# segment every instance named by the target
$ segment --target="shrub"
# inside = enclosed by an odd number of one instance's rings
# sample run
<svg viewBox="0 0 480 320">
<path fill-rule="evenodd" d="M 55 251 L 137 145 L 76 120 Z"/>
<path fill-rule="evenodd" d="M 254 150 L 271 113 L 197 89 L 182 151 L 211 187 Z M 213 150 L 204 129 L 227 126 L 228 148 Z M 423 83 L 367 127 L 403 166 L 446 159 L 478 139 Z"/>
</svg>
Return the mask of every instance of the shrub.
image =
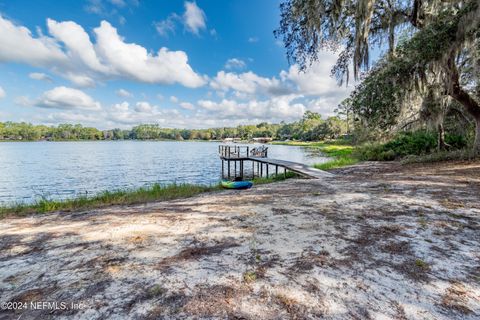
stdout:
<svg viewBox="0 0 480 320">
<path fill-rule="evenodd" d="M 392 140 L 384 144 L 366 144 L 358 148 L 357 155 L 361 160 L 389 161 L 404 157 L 408 155 L 421 155 L 430 153 L 437 148 L 437 139 L 435 133 L 426 131 L 418 131 L 414 132 L 400 133 Z"/>
<path fill-rule="evenodd" d="M 467 139 L 465 136 L 456 134 L 446 134 L 445 138 L 445 142 L 449 145 L 454 149 L 462 149 L 467 147 L 468 143 Z"/>
</svg>

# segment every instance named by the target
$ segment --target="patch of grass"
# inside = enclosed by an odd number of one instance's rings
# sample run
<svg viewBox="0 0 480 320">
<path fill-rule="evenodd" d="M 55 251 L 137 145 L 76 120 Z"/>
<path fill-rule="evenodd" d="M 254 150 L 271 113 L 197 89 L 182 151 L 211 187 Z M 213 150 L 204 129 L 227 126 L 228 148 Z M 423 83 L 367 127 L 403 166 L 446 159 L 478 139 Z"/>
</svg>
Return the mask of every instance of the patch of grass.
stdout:
<svg viewBox="0 0 480 320">
<path fill-rule="evenodd" d="M 279 145 L 301 146 L 314 147 L 321 147 L 329 145 L 340 145 L 351 146 L 351 141 L 343 139 L 334 139 L 336 140 L 315 141 L 274 141 L 270 144 Z"/>
<path fill-rule="evenodd" d="M 426 229 L 427 227 L 427 222 L 426 220 L 423 216 L 419 218 L 418 222 L 420 225 L 422 229 Z"/>
<path fill-rule="evenodd" d="M 288 171 L 285 176 L 284 174 L 272 175 L 268 177 L 257 177 L 251 180 L 254 184 L 255 185 L 265 184 L 270 183 L 281 181 L 291 178 L 297 177 L 298 176 L 294 172 Z"/>
<path fill-rule="evenodd" d="M 128 205 L 158 201 L 170 200 L 190 197 L 207 192 L 222 190 L 221 184 L 207 186 L 188 184 L 174 184 L 166 185 L 154 184 L 154 185 L 137 189 L 132 189 L 109 191 L 105 191 L 91 197 L 85 196 L 81 196 L 73 199 L 59 200 L 53 200 L 43 197 L 31 204 L 20 203 L 8 206 L 0 206 L 0 219 L 9 216 L 22 216 L 32 214 L 38 214 L 59 211 L 68 211 L 85 210 L 105 207 L 113 205 Z M 287 172 L 286 176 L 282 174 L 253 179 L 254 185 L 266 184 L 280 181 L 297 176 L 294 172 Z"/>
<path fill-rule="evenodd" d="M 331 140 L 333 141 L 305 142 L 300 141 L 278 142 L 273 142 L 272 144 L 288 145 L 295 146 L 301 146 L 308 147 L 317 148 L 323 153 L 328 156 L 334 158 L 328 162 L 316 164 L 315 163 L 314 167 L 321 170 L 327 170 L 337 168 L 354 164 L 360 161 L 355 155 L 355 147 L 349 144 L 349 141 L 343 140 Z"/>
<path fill-rule="evenodd" d="M 424 270 L 428 270 L 429 268 L 429 267 L 428 263 L 427 263 L 420 259 L 416 259 L 415 261 L 415 265 L 420 268 Z"/>
<path fill-rule="evenodd" d="M 163 295 L 164 294 L 168 291 L 167 290 L 161 286 L 157 284 L 152 287 L 148 289 L 147 294 L 150 298 L 152 298 Z"/>
<path fill-rule="evenodd" d="M 321 170 L 328 170 L 346 166 L 355 164 L 359 162 L 359 160 L 353 157 L 349 156 L 345 156 L 343 157 L 339 157 L 324 163 L 315 164 L 314 167 Z"/>
<path fill-rule="evenodd" d="M 243 281 L 246 283 L 251 283 L 257 280 L 257 276 L 255 271 L 246 271 L 243 275 Z"/>
<path fill-rule="evenodd" d="M 0 207 L 0 218 L 14 215 L 19 216 L 37 213 L 44 213 L 56 211 L 65 211 L 84 210 L 94 208 L 99 208 L 112 205 L 126 205 L 149 202 L 152 201 L 167 200 L 190 197 L 202 193 L 221 189 L 220 185 L 206 186 L 187 184 L 177 184 L 165 185 L 155 184 L 151 186 L 132 190 L 105 191 L 95 196 L 91 197 L 83 196 L 72 199 L 62 200 L 50 200 L 44 197 L 31 204 L 22 204 L 22 203 L 7 207 Z"/>
<path fill-rule="evenodd" d="M 351 155 L 354 149 L 354 147 L 349 145 L 327 145 L 320 147 L 321 152 L 329 156 L 334 157 L 345 157 Z"/>
</svg>

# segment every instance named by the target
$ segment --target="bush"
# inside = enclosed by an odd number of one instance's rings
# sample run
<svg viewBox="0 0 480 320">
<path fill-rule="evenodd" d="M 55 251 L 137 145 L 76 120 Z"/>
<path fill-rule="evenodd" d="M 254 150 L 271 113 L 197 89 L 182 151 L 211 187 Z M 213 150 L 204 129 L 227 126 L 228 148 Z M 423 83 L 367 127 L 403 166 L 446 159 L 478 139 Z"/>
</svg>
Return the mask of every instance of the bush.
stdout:
<svg viewBox="0 0 480 320">
<path fill-rule="evenodd" d="M 446 134 L 445 138 L 445 142 L 449 145 L 450 145 L 452 149 L 462 149 L 467 147 L 468 143 L 467 139 L 466 137 L 462 135 L 450 134 Z"/>
<path fill-rule="evenodd" d="M 437 138 L 435 133 L 426 131 L 418 131 L 414 132 L 410 132 L 398 134 L 394 139 L 384 144 L 366 144 L 358 148 L 357 155 L 361 160 L 389 161 L 404 157 L 408 155 L 422 155 L 430 153 L 436 149 L 437 145 Z"/>
</svg>

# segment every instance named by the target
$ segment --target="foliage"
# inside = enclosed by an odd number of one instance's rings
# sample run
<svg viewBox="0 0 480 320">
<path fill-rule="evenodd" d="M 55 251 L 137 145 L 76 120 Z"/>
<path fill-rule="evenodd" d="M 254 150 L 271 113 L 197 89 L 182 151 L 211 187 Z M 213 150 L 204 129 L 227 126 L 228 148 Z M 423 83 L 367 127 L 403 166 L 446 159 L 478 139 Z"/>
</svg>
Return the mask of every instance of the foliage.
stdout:
<svg viewBox="0 0 480 320">
<path fill-rule="evenodd" d="M 395 57 L 379 61 L 352 93 L 349 102 L 350 109 L 358 117 L 365 120 L 365 126 L 378 127 L 384 130 L 388 130 L 397 123 L 403 106 L 412 102 L 412 91 L 416 86 L 420 86 L 427 81 L 427 72 L 438 62 L 443 58 L 445 53 L 455 41 L 459 25 L 465 10 L 455 15 L 445 13 L 439 16 L 437 20 L 418 32 L 410 39 L 398 45 Z"/>
<path fill-rule="evenodd" d="M 154 185 L 133 190 L 104 191 L 93 197 L 82 196 L 74 199 L 62 200 L 50 200 L 46 198 L 42 198 L 32 204 L 20 204 L 9 207 L 0 207 L 0 217 L 4 217 L 10 215 L 23 215 L 35 213 L 43 213 L 55 211 L 63 211 L 84 210 L 92 208 L 97 208 L 112 205 L 120 205 L 141 203 L 151 201 L 168 200 L 172 199 L 189 197 L 201 193 L 220 189 L 220 185 L 206 186 L 186 184 L 178 184 L 164 185 L 154 184 Z"/>
<path fill-rule="evenodd" d="M 445 151 L 440 151 L 425 155 L 417 156 L 410 155 L 402 159 L 402 163 L 406 164 L 411 163 L 425 163 L 446 161 L 459 160 L 472 160 L 479 159 L 479 154 L 471 150 L 465 149 L 459 149 L 461 150 Z"/>
<path fill-rule="evenodd" d="M 126 205 L 150 202 L 153 201 L 161 201 L 191 197 L 206 192 L 223 190 L 220 184 L 208 186 L 188 184 L 173 184 L 167 185 L 153 184 L 153 185 L 136 189 L 132 189 L 109 191 L 102 192 L 92 197 L 82 196 L 73 199 L 61 200 L 52 200 L 42 197 L 32 204 L 28 204 L 20 203 L 16 205 L 4 207 L 0 207 L 0 219 L 11 215 L 20 216 L 37 213 L 45 213 L 57 211 L 69 211 L 86 210 L 94 208 L 99 208 L 114 205 Z M 265 184 L 281 181 L 298 176 L 292 172 L 287 172 L 287 174 L 272 175 L 269 177 L 262 177 L 253 179 L 254 184 Z"/>
<path fill-rule="evenodd" d="M 288 145 L 295 146 L 300 146 L 313 148 L 317 148 L 324 154 L 333 158 L 327 162 L 315 164 L 314 167 L 321 170 L 327 170 L 337 168 L 354 164 L 360 160 L 354 157 L 354 153 L 355 147 L 351 145 L 349 140 L 340 139 L 334 140 L 318 142 L 304 142 L 300 141 L 288 142 L 277 142 L 276 144 Z"/>
<path fill-rule="evenodd" d="M 395 47 L 395 33 L 408 24 L 412 11 L 409 1 L 371 0 L 313 0 L 309 1 L 299 0 L 284 0 L 280 6 L 281 18 L 279 28 L 274 31 L 275 36 L 282 39 L 286 48 L 289 61 L 298 63 L 303 70 L 312 62 L 318 59 L 318 50 L 327 49 L 335 51 L 341 48 L 338 61 L 332 71 L 340 81 L 345 77 L 348 83 L 350 61 L 353 60 L 354 74 L 356 78 L 362 69 L 368 69 L 369 61 L 369 46 L 374 45 L 382 46 L 384 38 L 388 38 L 389 54 L 393 54 Z"/>
<path fill-rule="evenodd" d="M 61 124 L 56 127 L 51 127 L 26 123 L 0 122 L 0 140 L 23 141 L 49 140 L 53 141 L 60 140 L 122 140 L 126 139 L 143 140 L 220 140 L 233 137 L 248 140 L 258 137 L 269 137 L 275 139 L 299 139 L 308 141 L 335 138 L 346 133 L 346 122 L 337 117 L 330 117 L 323 121 L 318 113 L 307 111 L 301 120 L 288 124 L 283 122 L 279 124 L 260 123 L 256 125 L 242 125 L 232 128 L 190 129 L 179 129 L 163 128 L 156 124 L 142 124 L 134 127 L 130 130 L 113 129 L 101 131 L 95 128 L 85 127 L 81 125 Z"/>
<path fill-rule="evenodd" d="M 337 157 L 334 159 L 323 163 L 315 164 L 314 167 L 321 170 L 328 170 L 342 167 L 352 165 L 360 161 L 354 157 L 350 156 L 339 156 L 341 157 Z"/>
<path fill-rule="evenodd" d="M 348 117 L 353 114 L 355 128 L 369 128 L 361 133 L 366 137 L 378 135 L 385 138 L 419 120 L 438 129 L 440 147 L 445 148 L 443 120 L 450 107 L 448 101 L 453 98 L 462 108 L 464 114 L 474 120 L 477 128 L 473 147 L 480 151 L 479 67 L 480 47 L 480 10 L 478 0 L 451 0 L 447 1 L 429 0 L 404 1 L 400 0 L 314 0 L 310 1 L 296 0 L 284 0 L 280 6 L 281 16 L 280 26 L 275 35 L 282 38 L 290 61 L 300 64 L 303 70 L 319 57 L 318 52 L 323 49 L 343 49 L 332 72 L 339 80 L 348 79 L 349 67 L 353 61 L 354 76 L 362 80 L 339 108 Z M 370 69 L 369 47 L 376 45 L 383 49 L 382 43 L 388 39 L 388 53 Z M 395 39 L 398 30 L 403 30 L 401 42 Z"/>
<path fill-rule="evenodd" d="M 359 159 L 364 160 L 389 161 L 405 157 L 411 155 L 424 155 L 429 154 L 437 150 L 437 138 L 435 132 L 423 131 L 419 131 L 415 132 L 408 132 L 399 134 L 389 142 L 381 144 L 366 144 L 361 146 L 356 149 L 356 155 Z M 454 141 L 456 137 L 447 135 L 447 141 Z M 465 146 L 460 143 L 459 141 L 458 146 L 461 147 Z"/>
</svg>

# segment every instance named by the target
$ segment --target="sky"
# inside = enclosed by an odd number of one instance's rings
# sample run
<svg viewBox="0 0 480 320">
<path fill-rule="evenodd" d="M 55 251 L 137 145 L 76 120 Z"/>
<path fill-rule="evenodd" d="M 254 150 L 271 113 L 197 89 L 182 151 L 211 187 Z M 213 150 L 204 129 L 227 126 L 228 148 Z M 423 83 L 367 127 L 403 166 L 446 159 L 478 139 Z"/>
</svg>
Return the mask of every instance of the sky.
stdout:
<svg viewBox="0 0 480 320">
<path fill-rule="evenodd" d="M 273 32 L 279 25 L 279 0 L 188 1 L 174 0 L 152 0 L 14 1 L 0 0 L 0 121 L 23 121 L 37 124 L 56 125 L 60 123 L 76 123 L 101 129 L 128 128 L 143 123 L 154 123 L 171 128 L 203 128 L 298 120 L 306 110 L 318 112 L 325 117 L 334 115 L 334 109 L 351 91 L 351 87 L 339 87 L 334 79 L 330 77 L 330 70 L 336 60 L 335 52 L 322 52 L 319 59 L 305 72 L 300 72 L 297 65 L 289 65 L 282 42 L 273 37 Z"/>
</svg>

